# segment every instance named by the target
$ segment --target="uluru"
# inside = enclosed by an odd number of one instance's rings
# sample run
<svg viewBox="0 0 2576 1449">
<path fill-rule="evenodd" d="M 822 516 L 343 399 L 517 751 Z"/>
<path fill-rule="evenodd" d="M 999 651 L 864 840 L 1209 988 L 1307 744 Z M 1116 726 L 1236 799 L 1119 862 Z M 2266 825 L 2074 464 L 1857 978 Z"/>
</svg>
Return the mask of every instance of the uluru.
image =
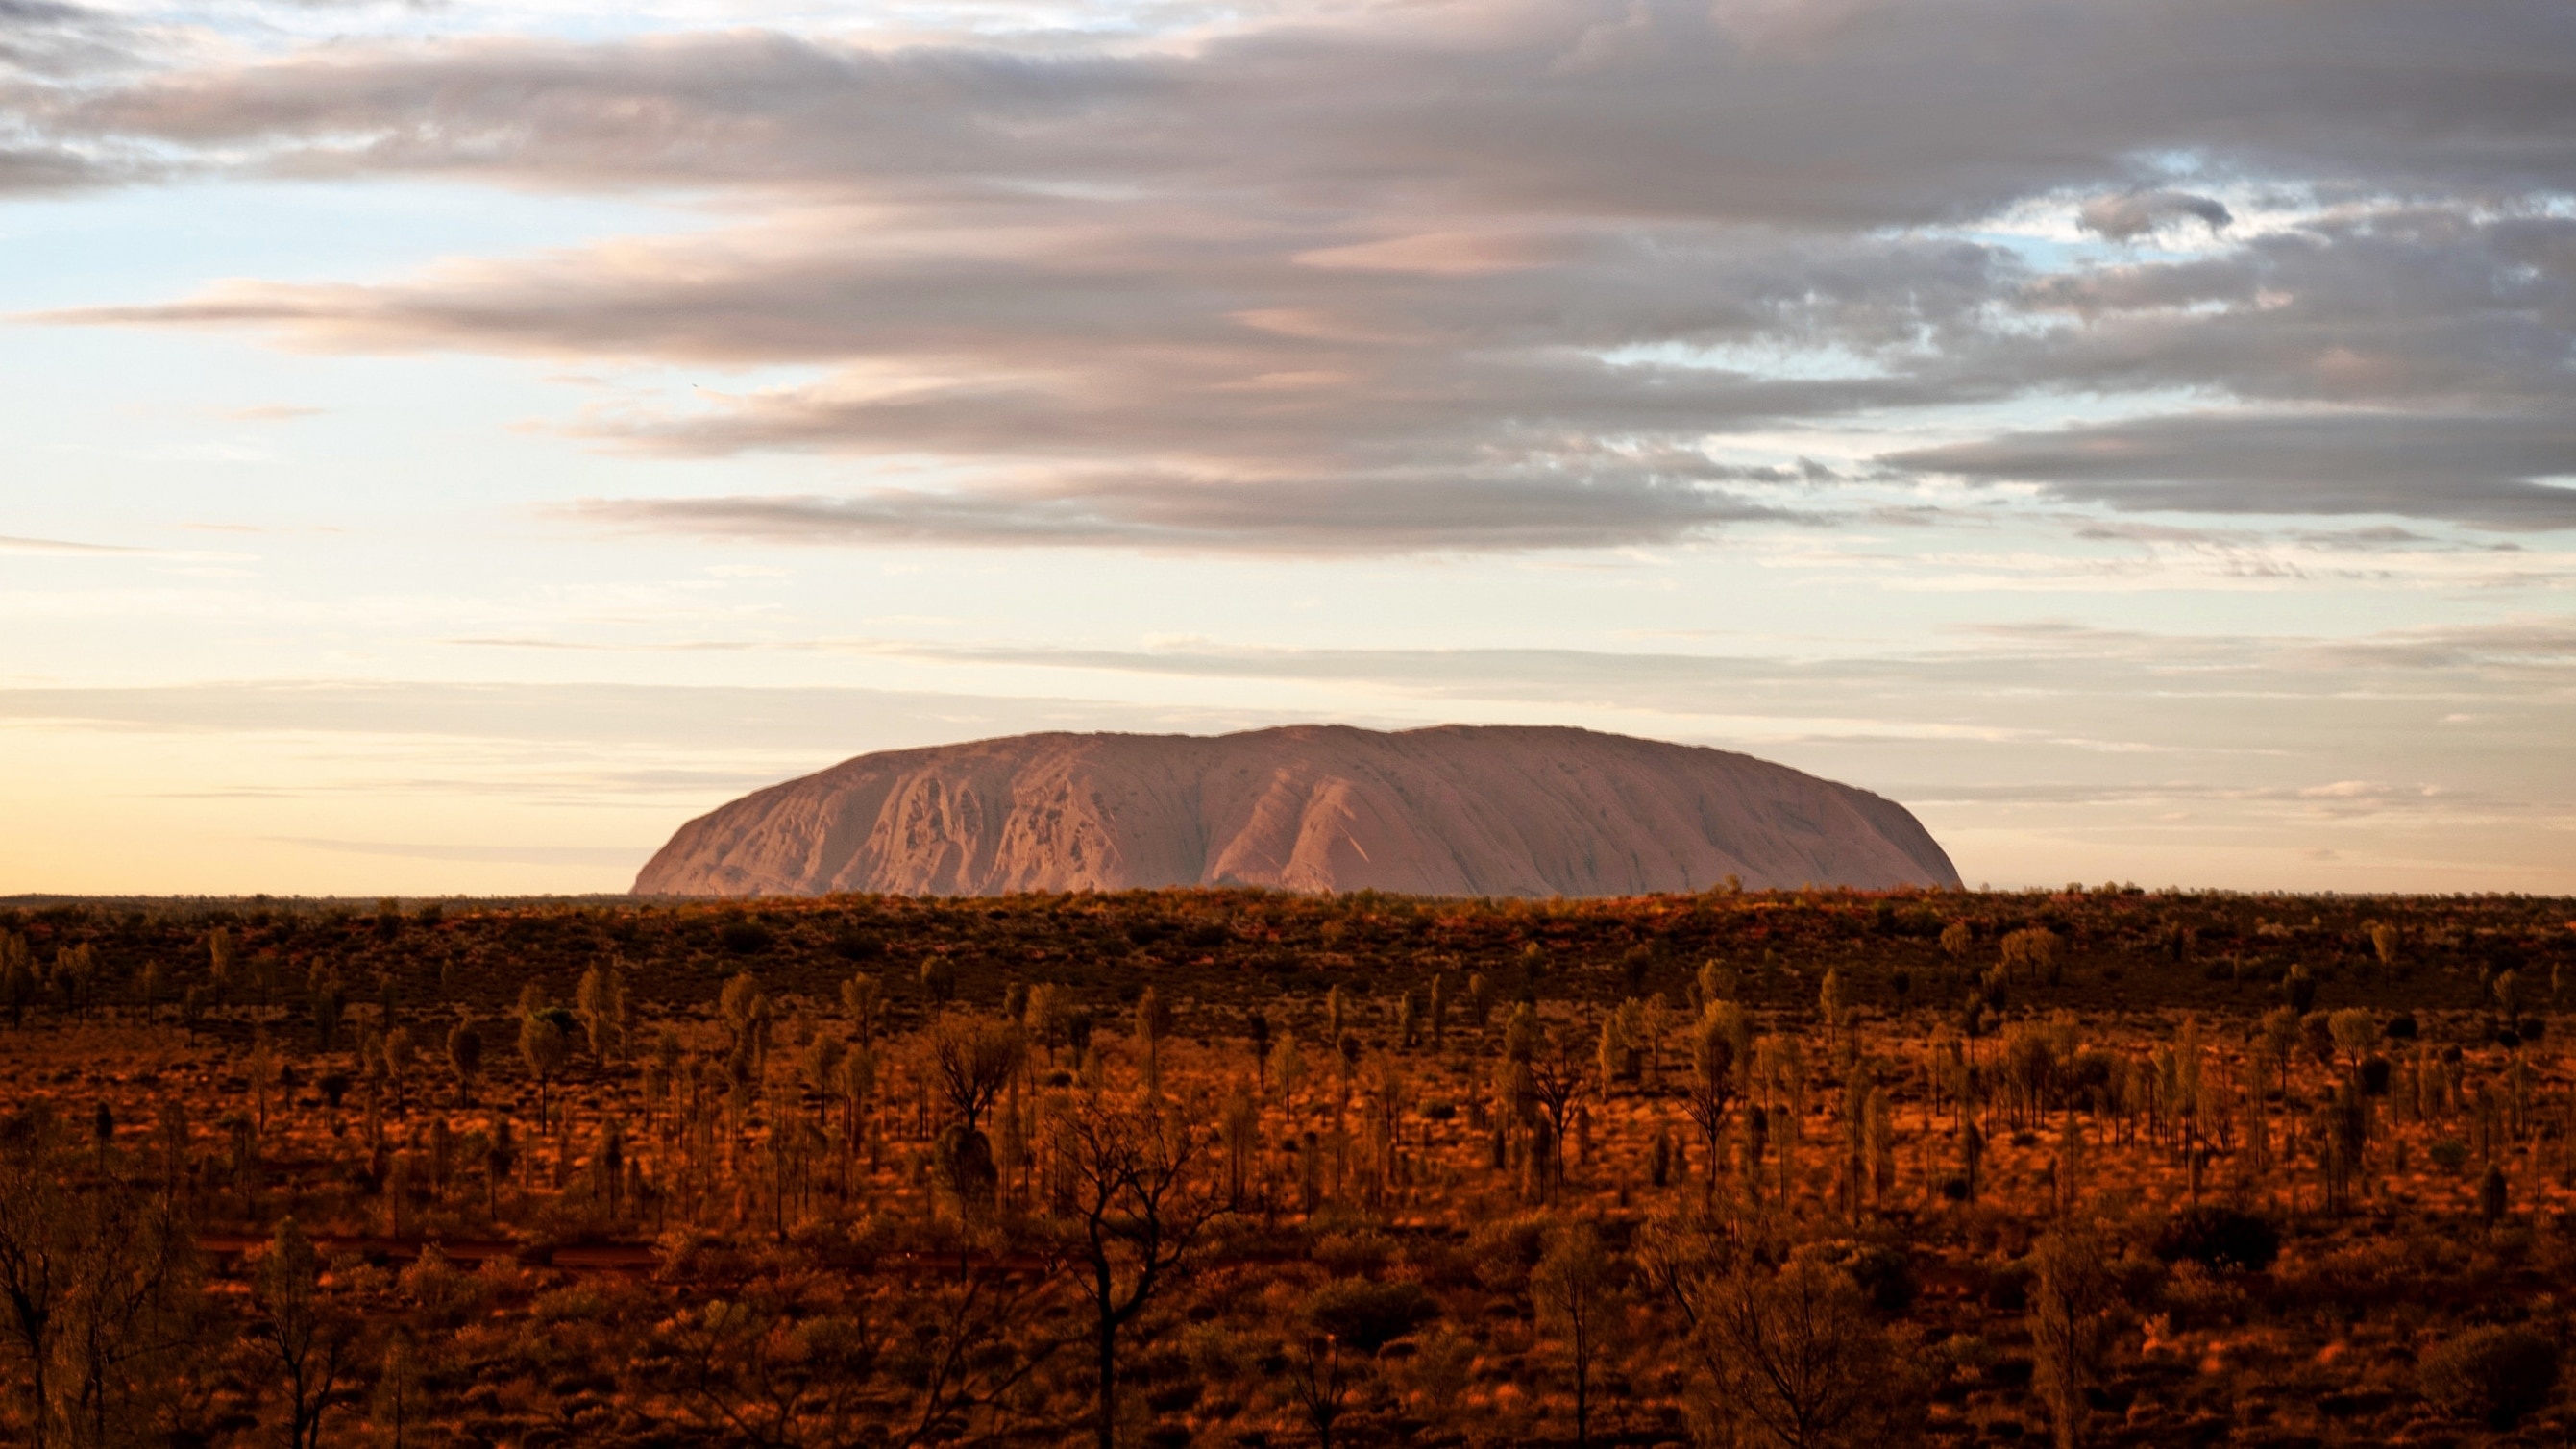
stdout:
<svg viewBox="0 0 2576 1449">
<path fill-rule="evenodd" d="M 1363 889 L 1436 896 L 1608 896 L 1707 889 L 1731 877 L 1746 890 L 1829 884 L 1867 889 L 1960 885 L 1947 854 L 1906 808 L 1884 797 L 1742 754 L 1564 727 L 1444 726 L 1396 732 L 1311 724 L 1213 736 L 1054 732 L 865 755 L 746 796 L 685 824 L 638 874 L 637 895 L 730 896 L 865 893 L 977 895 L 1202 885 L 1335 893 Z"/>
</svg>

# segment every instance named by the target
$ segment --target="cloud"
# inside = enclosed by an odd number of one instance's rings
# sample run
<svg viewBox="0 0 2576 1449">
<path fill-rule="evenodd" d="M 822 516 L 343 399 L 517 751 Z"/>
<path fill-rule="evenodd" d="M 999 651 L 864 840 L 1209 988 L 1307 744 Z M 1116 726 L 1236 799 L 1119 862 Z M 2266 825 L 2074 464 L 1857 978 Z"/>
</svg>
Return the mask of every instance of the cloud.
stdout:
<svg viewBox="0 0 2576 1449">
<path fill-rule="evenodd" d="M 1037 51 L 1005 41 L 882 48 L 744 31 L 600 43 L 480 39 L 409 49 L 354 47 L 160 76 L 72 106 L 62 128 L 190 146 L 263 147 L 280 168 L 504 172 L 582 185 L 833 185 L 878 195 L 981 194 L 1035 185 L 1217 190 L 1351 208 L 1429 195 L 1461 212 L 1704 217 L 1858 227 L 1976 218 L 2036 194 L 2152 174 L 2151 155 L 2204 154 L 2251 174 L 2515 192 L 2576 186 L 2575 19 L 2547 0 L 2492 2 L 2471 27 L 2434 0 L 2398 0 L 2319 17 L 2259 0 L 2176 0 L 2144 6 L 2101 0 L 1866 0 L 1822 6 L 1542 0 L 1510 6 L 1261 19 L 1191 47 Z"/>
<path fill-rule="evenodd" d="M 36 538 L 0 536 L 0 553 L 69 555 L 74 556 L 122 555 L 148 554 L 155 551 L 125 546 Z"/>
<path fill-rule="evenodd" d="M 1424 233 L 1355 244 L 1320 248 L 1295 255 L 1292 260 L 1302 265 L 1330 269 L 1414 273 L 1438 276 L 1468 276 L 1538 265 L 1548 259 L 1545 247 L 1529 238 L 1468 233 Z"/>
<path fill-rule="evenodd" d="M 2257 400 L 2449 407 L 2460 410 L 2558 407 L 2569 397 L 2568 350 L 2576 330 L 2576 217 L 2522 211 L 2489 215 L 2472 208 L 2387 205 L 2316 215 L 2247 240 L 2222 254 L 2185 260 L 2078 268 L 2035 279 L 2019 293 L 2025 324 L 2039 324 L 2053 313 L 2080 318 L 2082 325 L 2044 328 L 1990 355 L 2027 381 L 2103 390 L 2203 388 Z"/>
<path fill-rule="evenodd" d="M 99 134 L 83 125 L 59 125 L 63 107 L 114 85 L 149 79 L 173 51 L 171 28 L 110 11 L 53 0 L 0 0 L 0 197 L 55 195 L 153 179 L 170 174 L 170 149 L 129 137 Z"/>
<path fill-rule="evenodd" d="M 311 799 L 357 795 L 416 795 L 442 798 L 506 795 L 597 807 L 604 803 L 632 803 L 635 796 L 676 795 L 703 798 L 712 792 L 742 793 L 776 781 L 776 770 L 637 766 L 624 768 L 566 765 L 550 769 L 530 769 L 524 761 L 513 761 L 489 776 L 450 773 L 302 780 L 292 783 L 248 783 L 152 791 L 158 799 L 254 800 Z"/>
<path fill-rule="evenodd" d="M 1954 646 L 1916 652 L 1816 656 L 1519 648 L 1402 649 L 1249 647 L 1198 639 L 1140 648 L 1048 646 L 875 637 L 711 638 L 606 644 L 533 637 L 470 637 L 449 642 L 510 649 L 830 652 L 955 664 L 1219 679 L 1357 683 L 1462 699 L 1616 700 L 1624 706 L 1686 714 L 1722 713 L 1758 698 L 1797 714 L 1848 713 L 1849 701 L 1827 706 L 1831 696 L 1903 696 L 1974 704 L 1957 722 L 2011 721 L 2020 701 L 2041 693 L 2065 700 L 2097 695 L 2124 710 L 2141 674 L 2171 680 L 2169 699 L 2251 697 L 2267 692 L 2327 698 L 2364 689 L 2396 695 L 2493 685 L 2520 694 L 2539 675 L 2576 668 L 2576 626 L 2543 615 L 2333 639 L 2301 636 L 2171 634 L 2101 628 L 2045 619 L 1962 626 Z"/>
<path fill-rule="evenodd" d="M 2212 198 L 2171 190 L 2154 190 L 2096 197 L 2084 203 L 2077 214 L 2080 226 L 2114 241 L 2131 241 L 2180 220 L 2197 219 L 2214 232 L 2223 230 L 2234 220 L 2227 206 Z"/>
<path fill-rule="evenodd" d="M 2470 624 L 2433 626 L 2387 631 L 2363 638 L 2311 644 L 2306 652 L 2329 664 L 2453 670 L 2481 668 L 2507 668 L 2555 671 L 2576 667 L 2576 620 L 2536 615 Z M 2444 722 L 2468 722 L 2477 716 L 2455 714 Z"/>
<path fill-rule="evenodd" d="M 231 421 L 254 422 L 273 422 L 296 421 L 324 414 L 326 410 L 318 407 L 292 404 L 267 404 L 219 410 L 216 415 Z"/>
<path fill-rule="evenodd" d="M 1715 431 L 1957 398 L 1961 389 L 1906 376 L 1773 379 L 1726 369 L 1605 360 L 1604 352 L 1655 331 L 1715 339 L 1832 330 L 1892 339 L 1959 324 L 1993 293 L 1994 252 L 1970 244 L 1859 239 L 1836 248 L 1825 278 L 1815 245 L 1774 237 L 1670 249 L 1595 237 L 1583 276 L 1548 275 L 1561 261 L 1470 279 L 1481 295 L 1457 296 L 1448 272 L 1307 265 L 1308 250 L 1193 246 L 1158 252 L 1094 233 L 1043 246 L 1013 237 L 978 256 L 746 241 L 625 247 L 512 265 L 461 265 L 407 284 L 365 288 L 236 284 L 191 302 L 54 314 L 79 324 L 270 326 L 295 345 L 321 349 L 475 346 L 544 356 L 635 355 L 688 364 L 816 363 L 833 369 L 818 381 L 738 392 L 701 388 L 682 406 L 647 397 L 601 404 L 570 425 L 576 435 L 661 454 L 698 458 L 772 449 L 948 460 L 972 471 L 966 485 L 944 493 L 879 492 L 839 500 L 752 498 L 599 502 L 584 517 L 734 536 L 1040 542 L 1315 552 L 1599 546 L 1688 536 L 1725 523 L 1792 515 L 1735 487 L 1815 480 L 1815 470 L 1718 460 L 1702 443 Z"/>
<path fill-rule="evenodd" d="M 577 514 L 600 525 L 740 537 L 1328 552 L 1604 547 L 1811 515 L 1760 493 L 1784 438 L 2085 394 L 2128 419 L 1893 454 L 1891 464 L 2128 508 L 2320 515 L 2386 513 L 2511 528 L 2567 527 L 2563 426 L 2576 401 L 2576 106 L 2576 13 L 2550 0 L 2496 0 L 2472 27 L 2435 0 L 2291 11 L 2270 0 L 1847 0 L 1788 7 L 1751 0 L 1519 0 L 1511 5 L 1260 12 L 1176 36 L 1015 36 L 896 44 L 738 29 L 599 41 L 481 36 L 208 54 L 0 95 L 35 184 L 78 184 L 89 168 L 325 178 L 424 175 L 551 191 L 687 193 L 731 215 L 722 229 L 513 257 L 466 257 L 376 283 L 237 278 L 186 297 L 49 313 L 62 325 L 247 329 L 313 352 L 469 351 L 584 364 L 796 370 L 798 382 L 609 393 L 558 427 L 588 441 L 685 460 L 806 451 L 935 472 L 940 490 L 593 500 Z M 2123 243 L 2205 226 L 2196 254 L 1999 241 L 1997 218 L 2042 213 L 2073 233 Z"/>
<path fill-rule="evenodd" d="M 71 726 L 139 733 L 355 736 L 576 748 L 564 756 L 595 768 L 602 747 L 657 746 L 681 750 L 699 768 L 717 759 L 784 756 L 818 766 L 861 748 L 893 747 L 1044 729 L 1132 728 L 1156 719 L 1166 728 L 1209 731 L 1280 719 L 1183 705 L 1147 710 L 1051 696 L 999 697 L 939 692 L 835 688 L 399 682 L 288 680 L 132 687 L 0 688 L 0 725 Z"/>
<path fill-rule="evenodd" d="M 110 180 L 123 179 L 123 174 L 100 164 L 92 158 L 68 148 L 46 147 L 15 147 L 0 145 L 0 194 L 61 192 L 87 188 Z"/>
<path fill-rule="evenodd" d="M 49 0 L 0 0 L 0 78 L 12 73 L 35 82 L 56 81 L 109 70 L 133 62 L 137 34 L 125 20 L 106 11 Z M 0 98 L 10 93 L 0 88 Z"/>
<path fill-rule="evenodd" d="M 299 837 L 271 837 L 278 842 L 328 852 L 422 860 L 555 866 L 584 865 L 623 868 L 638 867 L 657 848 L 651 843 L 620 847 L 446 844 L 357 841 Z"/>
<path fill-rule="evenodd" d="M 890 490 L 846 497 L 731 497 L 587 501 L 569 510 L 572 516 L 620 528 L 789 543 L 910 542 L 985 545 L 1116 545 L 1158 550 L 1318 554 L 1603 547 L 1666 540 L 1740 521 L 1794 517 L 1701 480 L 1665 478 L 1639 472 L 1580 481 L 1526 477 L 1305 480 L 1238 483 L 1150 477 L 1069 480 L 1045 490 L 945 494 Z"/>
<path fill-rule="evenodd" d="M 2184 414 L 2047 432 L 2007 434 L 1982 441 L 1895 453 L 1879 460 L 1891 467 L 1980 479 L 2036 482 L 2060 497 L 2105 502 L 2117 507 L 2229 514 L 2389 514 L 2461 520 L 2508 528 L 2576 527 L 2576 489 L 2539 480 L 2576 475 L 2576 425 L 2563 417 L 2309 412 Z"/>
</svg>

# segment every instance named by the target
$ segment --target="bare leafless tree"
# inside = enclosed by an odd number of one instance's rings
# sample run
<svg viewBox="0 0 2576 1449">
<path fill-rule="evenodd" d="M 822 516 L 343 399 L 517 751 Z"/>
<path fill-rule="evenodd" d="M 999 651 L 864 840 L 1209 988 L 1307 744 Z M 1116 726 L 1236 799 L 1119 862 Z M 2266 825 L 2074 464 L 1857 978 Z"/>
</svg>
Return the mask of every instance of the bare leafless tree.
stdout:
<svg viewBox="0 0 2576 1449">
<path fill-rule="evenodd" d="M 320 1449 L 324 1416 L 357 1358 L 356 1325 L 325 1299 L 320 1286 L 321 1264 L 318 1252 L 291 1217 L 281 1222 L 258 1262 L 253 1279 L 253 1315 L 248 1337 L 277 1365 L 287 1400 L 291 1449 Z"/>
<path fill-rule="evenodd" d="M 959 1014 L 944 1015 L 929 1032 L 931 1067 L 956 1116 L 970 1130 L 980 1130 L 980 1120 L 1017 1071 L 1025 1052 L 1025 1036 L 1016 1024 Z"/>
<path fill-rule="evenodd" d="M 1553 1232 L 1549 1247 L 1531 1275 L 1531 1294 L 1541 1324 L 1554 1332 L 1564 1349 L 1573 1372 L 1576 1449 L 1588 1446 L 1593 1366 L 1615 1324 L 1618 1263 L 1604 1247 L 1593 1224 L 1579 1219 L 1560 1223 Z"/>
<path fill-rule="evenodd" d="M 1549 1130 L 1546 1137 L 1545 1185 L 1551 1194 L 1564 1186 L 1564 1145 L 1571 1115 L 1589 1080 L 1577 1037 L 1569 1030 L 1542 1041 L 1528 1062 L 1529 1084 L 1536 1106 L 1544 1114 Z"/>
<path fill-rule="evenodd" d="M 666 1395 L 671 1416 L 697 1434 L 775 1449 L 840 1442 L 833 1429 L 857 1416 L 881 1347 L 863 1318 L 832 1312 L 799 1312 L 794 1290 L 767 1285 L 732 1299 L 717 1299 L 677 1313 L 659 1330 L 655 1354 L 642 1364 L 654 1388 Z"/>
<path fill-rule="evenodd" d="M 39 1109 L 16 1113 L 0 1124 L 0 1308 L 6 1308 L 5 1335 L 17 1371 L 11 1376 L 31 1444 L 39 1449 L 58 1441 L 53 1379 L 62 1328 L 59 1316 L 73 1273 L 67 1227 L 72 1211 L 52 1160 L 55 1131 L 50 1116 Z"/>
<path fill-rule="evenodd" d="M 1775 1270 L 1706 1242 L 1703 1229 L 1683 1228 L 1674 1234 L 1683 1241 L 1659 1251 L 1653 1275 L 1689 1329 L 1685 1342 L 1699 1370 L 1694 1387 L 1700 1414 L 1739 1441 L 1785 1449 L 1832 1449 L 1883 1442 L 1897 1429 L 1891 1412 L 1907 1401 L 1904 1377 L 1886 1338 L 1849 1276 L 1826 1263 L 1800 1257 Z"/>
<path fill-rule="evenodd" d="M 1315 1432 L 1319 1449 L 1332 1449 L 1336 1427 L 1347 1410 L 1360 1365 L 1356 1357 L 1346 1358 L 1343 1346 L 1336 1336 L 1323 1333 L 1306 1334 L 1286 1378 L 1288 1393 Z"/>
<path fill-rule="evenodd" d="M 833 1297 L 825 1274 L 760 1281 L 734 1299 L 713 1301 L 676 1314 L 657 1332 L 652 1355 L 635 1365 L 639 1390 L 697 1433 L 783 1449 L 905 1449 L 925 1443 L 977 1440 L 999 1432 L 995 1417 L 1067 1340 L 1057 1331 L 1063 1279 L 1052 1272 L 1032 1273 L 1017 1255 L 969 1250 L 934 1278 L 894 1284 L 873 1299 Z"/>
<path fill-rule="evenodd" d="M 1203 1143 L 1199 1134 L 1156 1105 L 1129 1105 L 1104 1095 L 1079 1098 L 1055 1118 L 1055 1148 L 1071 1186 L 1069 1219 L 1062 1246 L 1092 1319 L 1097 1376 L 1096 1437 L 1099 1449 L 1115 1449 L 1117 1374 L 1122 1341 L 1170 1281 L 1185 1271 L 1210 1222 L 1225 1210 L 1222 1200 L 1199 1175 Z"/>
<path fill-rule="evenodd" d="M 85 1195 L 77 1227 L 75 1269 L 60 1319 L 60 1370 L 54 1380 L 69 1443 L 85 1449 L 148 1441 L 204 1337 L 203 1303 L 193 1234 L 166 1198 L 110 1183 L 106 1189 Z"/>
<path fill-rule="evenodd" d="M 77 1181 L 51 1118 L 40 1110 L 16 1115 L 0 1126 L 0 1340 L 17 1366 L 12 1378 L 29 1444 L 99 1446 L 145 1441 L 172 1398 L 180 1368 L 200 1342 L 202 1325 L 194 1243 L 173 1195 L 109 1175 Z"/>
</svg>

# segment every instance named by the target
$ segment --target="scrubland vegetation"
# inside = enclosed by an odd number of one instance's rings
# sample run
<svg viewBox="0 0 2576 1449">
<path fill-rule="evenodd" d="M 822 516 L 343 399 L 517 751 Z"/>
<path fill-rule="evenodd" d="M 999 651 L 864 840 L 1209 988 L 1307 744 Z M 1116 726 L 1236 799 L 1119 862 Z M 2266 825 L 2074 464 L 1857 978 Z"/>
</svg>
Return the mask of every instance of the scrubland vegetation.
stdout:
<svg viewBox="0 0 2576 1449">
<path fill-rule="evenodd" d="M 2576 983 L 2576 903 L 2523 898 L 2309 898 L 2156 894 L 2106 887 L 2045 895 L 1779 893 L 1520 903 L 1186 891 L 952 902 L 854 896 L 791 902 L 38 902 L 0 910 L 0 1433 L 34 1445 L 1228 1445 L 2563 1444 L 2576 1422 L 2557 1390 L 2576 1282 L 2576 1088 L 2559 1015 Z"/>
</svg>

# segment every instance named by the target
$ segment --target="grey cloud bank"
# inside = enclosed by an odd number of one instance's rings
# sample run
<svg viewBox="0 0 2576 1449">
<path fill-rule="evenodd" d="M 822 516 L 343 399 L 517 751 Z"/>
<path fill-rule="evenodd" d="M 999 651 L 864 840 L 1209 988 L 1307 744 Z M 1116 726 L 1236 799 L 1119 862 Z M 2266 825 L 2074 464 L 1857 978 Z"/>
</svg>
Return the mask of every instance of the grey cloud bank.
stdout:
<svg viewBox="0 0 2576 1449">
<path fill-rule="evenodd" d="M 2422 499 L 2438 493 L 2441 514 L 2503 528 L 2564 528 L 2576 524 L 2576 489 L 2534 480 L 2576 469 L 2576 426 L 2559 419 L 2518 416 L 2317 413 L 2285 415 L 2190 414 L 2048 433 L 2003 435 L 1992 440 L 1891 455 L 1895 466 L 1978 477 L 2039 482 L 2068 497 L 2206 513 L 2353 514 L 2434 512 Z"/>
<path fill-rule="evenodd" d="M 2124 416 L 2064 429 L 1995 422 L 1986 438 L 1884 452 L 1896 473 L 2032 483 L 2062 498 L 2135 511 L 2394 515 L 2510 529 L 2566 527 L 2576 309 L 2576 12 L 2555 4 L 2215 0 L 1678 5 L 1552 1 L 1253 23 L 1185 45 L 1071 41 L 869 45 L 745 30 L 609 42 L 509 39 L 322 47 L 253 62 L 22 66 L 1 94 L 28 186 L 99 181 L 130 165 L 300 177 L 437 176 L 552 189 L 689 191 L 735 213 L 720 231 L 581 251 L 458 261 L 389 282 L 263 280 L 51 314 L 58 323 L 263 329 L 291 347 L 819 369 L 810 382 L 611 400 L 569 425 L 604 444 L 685 459 L 784 451 L 937 464 L 943 488 L 594 500 L 580 513 L 607 527 L 825 542 L 992 542 L 1295 553 L 1593 547 L 1685 539 L 1746 521 L 1828 516 L 1774 484 L 1783 437 L 2078 403 Z M 44 10 L 20 31 L 77 29 L 80 12 Z"/>
</svg>

